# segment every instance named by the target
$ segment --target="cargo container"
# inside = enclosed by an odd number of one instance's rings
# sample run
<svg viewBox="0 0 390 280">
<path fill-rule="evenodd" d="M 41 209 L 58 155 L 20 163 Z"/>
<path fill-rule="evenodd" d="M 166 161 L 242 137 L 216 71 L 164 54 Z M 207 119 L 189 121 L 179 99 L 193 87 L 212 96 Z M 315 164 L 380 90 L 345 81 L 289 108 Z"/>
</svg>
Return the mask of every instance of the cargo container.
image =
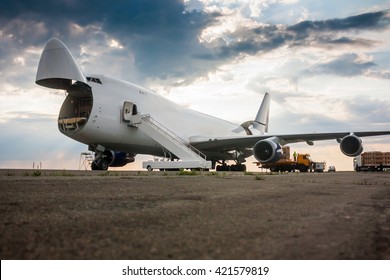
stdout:
<svg viewBox="0 0 390 280">
<path fill-rule="evenodd" d="M 355 157 L 353 160 L 354 170 L 357 171 L 382 171 L 386 169 L 390 169 L 390 152 L 371 151 L 369 152 L 365 152 L 360 155 Z"/>
</svg>

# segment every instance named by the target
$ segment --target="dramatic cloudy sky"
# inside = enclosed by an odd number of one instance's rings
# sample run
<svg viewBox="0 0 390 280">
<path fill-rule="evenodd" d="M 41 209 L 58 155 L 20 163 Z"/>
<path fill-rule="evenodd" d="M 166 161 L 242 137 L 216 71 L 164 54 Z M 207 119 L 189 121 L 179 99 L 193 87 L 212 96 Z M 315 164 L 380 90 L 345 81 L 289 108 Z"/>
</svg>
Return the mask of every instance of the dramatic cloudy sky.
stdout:
<svg viewBox="0 0 390 280">
<path fill-rule="evenodd" d="M 53 36 L 65 42 L 86 73 L 102 73 L 143 85 L 184 106 L 239 123 L 254 118 L 264 93 L 268 91 L 272 95 L 270 133 L 323 132 L 365 130 L 390 130 L 390 1 L 377 0 L 365 1 L 339 0 L 333 1 L 285 0 L 214 1 L 210 0 L 150 0 L 82 1 L 70 0 L 34 1 L 2 0 L 0 14 L 0 168 L 31 168 L 34 162 L 42 162 L 43 168 L 78 169 L 80 152 L 85 151 L 87 147 L 60 134 L 56 122 L 58 111 L 64 99 L 64 92 L 45 89 L 34 84 L 35 74 L 39 58 L 46 41 Z M 340 169 L 351 169 L 352 160 L 341 154 L 336 141 L 323 141 L 310 148 L 305 144 L 293 145 L 294 150 L 311 153 L 313 160 L 324 160 Z M 390 151 L 390 137 L 364 138 L 365 150 Z"/>
</svg>

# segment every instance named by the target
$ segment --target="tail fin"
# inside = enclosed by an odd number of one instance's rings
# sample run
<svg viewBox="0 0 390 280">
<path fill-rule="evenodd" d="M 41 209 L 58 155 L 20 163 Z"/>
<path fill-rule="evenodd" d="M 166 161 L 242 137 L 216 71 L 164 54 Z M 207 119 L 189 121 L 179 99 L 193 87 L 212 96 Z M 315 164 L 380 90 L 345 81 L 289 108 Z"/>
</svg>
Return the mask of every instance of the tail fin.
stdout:
<svg viewBox="0 0 390 280">
<path fill-rule="evenodd" d="M 66 89 L 72 84 L 72 80 L 81 81 L 79 82 L 87 83 L 86 79 L 81 69 L 64 43 L 58 39 L 52 38 L 47 42 L 40 59 L 36 77 L 36 83 L 41 86 L 58 89 Z"/>
<path fill-rule="evenodd" d="M 268 131 L 269 117 L 270 97 L 269 93 L 266 92 L 257 114 L 255 120 L 253 124 L 253 128 L 263 133 L 267 133 Z"/>
</svg>

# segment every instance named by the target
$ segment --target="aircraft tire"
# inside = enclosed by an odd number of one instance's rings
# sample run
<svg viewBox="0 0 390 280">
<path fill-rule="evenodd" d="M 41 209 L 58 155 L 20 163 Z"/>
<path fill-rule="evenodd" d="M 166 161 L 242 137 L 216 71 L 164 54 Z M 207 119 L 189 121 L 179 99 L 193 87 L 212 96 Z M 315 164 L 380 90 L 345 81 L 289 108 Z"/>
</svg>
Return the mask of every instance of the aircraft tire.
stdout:
<svg viewBox="0 0 390 280">
<path fill-rule="evenodd" d="M 95 162 L 94 160 L 91 164 L 91 170 L 98 170 L 98 167 L 96 163 Z"/>
<path fill-rule="evenodd" d="M 100 170 L 108 170 L 109 165 L 107 161 L 103 159 L 102 159 L 99 164 Z"/>
<path fill-rule="evenodd" d="M 219 165 L 216 167 L 216 171 L 230 171 L 230 166 L 228 165 Z"/>
</svg>

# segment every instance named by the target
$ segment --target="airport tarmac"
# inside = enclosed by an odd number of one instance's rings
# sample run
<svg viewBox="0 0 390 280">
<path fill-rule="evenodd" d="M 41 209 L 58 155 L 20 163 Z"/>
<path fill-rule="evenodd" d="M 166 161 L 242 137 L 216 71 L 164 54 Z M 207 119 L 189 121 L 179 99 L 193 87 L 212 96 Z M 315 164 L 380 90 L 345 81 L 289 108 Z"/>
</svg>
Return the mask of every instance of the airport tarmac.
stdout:
<svg viewBox="0 0 390 280">
<path fill-rule="evenodd" d="M 390 259 L 390 173 L 357 173 L 353 172 L 270 174 L 251 173 L 207 172 L 196 175 L 180 174 L 176 172 L 108 172 L 45 170 L 0 170 L 0 258 L 5 259 Z"/>
</svg>

